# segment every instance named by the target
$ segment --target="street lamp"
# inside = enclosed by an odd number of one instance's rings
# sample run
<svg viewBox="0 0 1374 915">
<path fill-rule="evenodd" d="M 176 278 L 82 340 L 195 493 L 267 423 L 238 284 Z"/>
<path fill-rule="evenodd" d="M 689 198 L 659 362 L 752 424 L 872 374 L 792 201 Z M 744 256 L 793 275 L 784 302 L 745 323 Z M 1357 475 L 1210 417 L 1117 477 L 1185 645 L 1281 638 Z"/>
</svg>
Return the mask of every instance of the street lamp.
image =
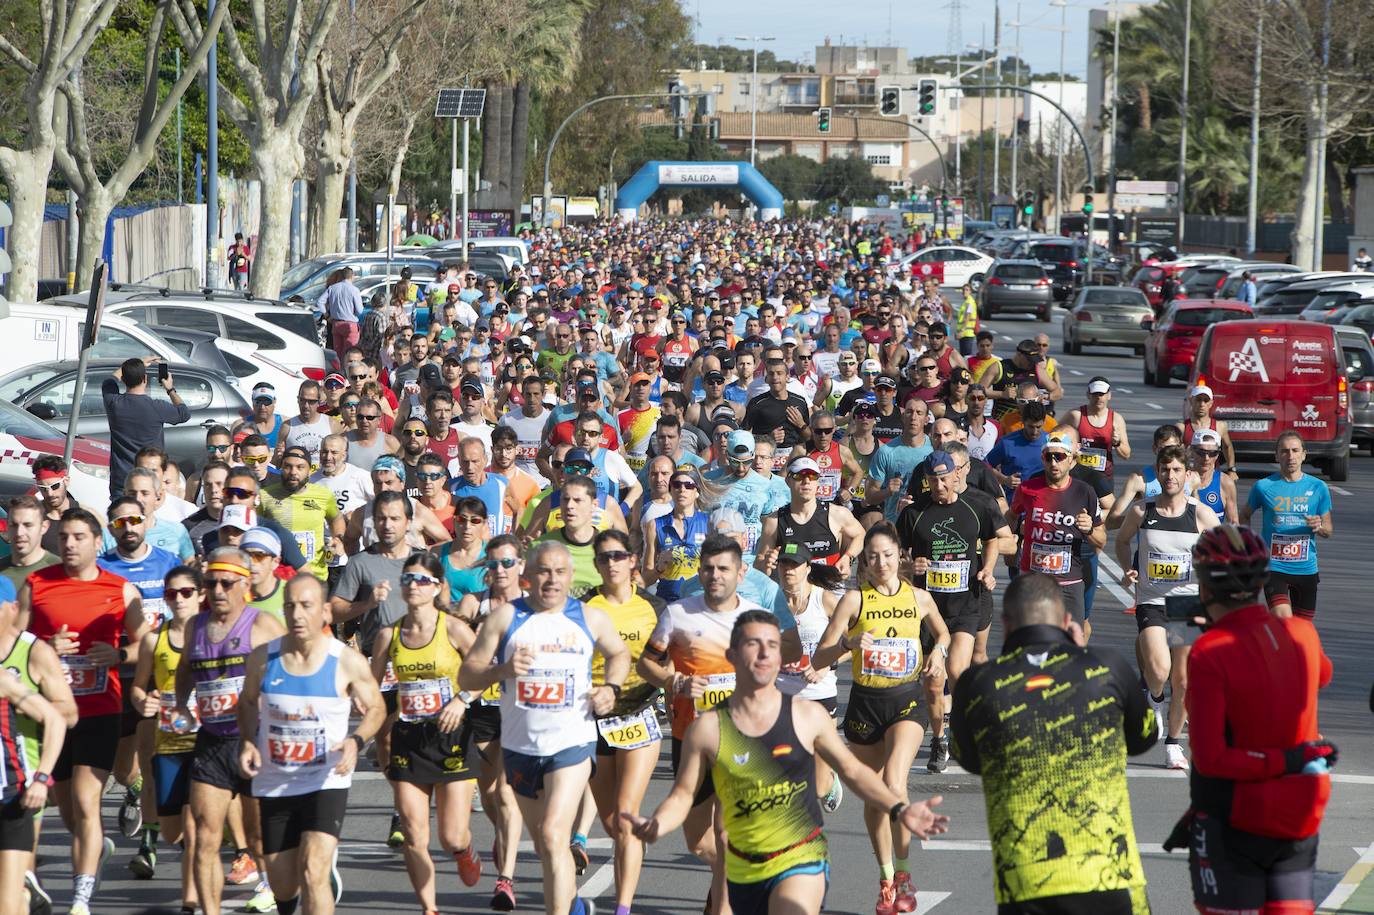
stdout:
<svg viewBox="0 0 1374 915">
<path fill-rule="evenodd" d="M 1060 234 L 1062 230 L 1063 196 L 1063 158 L 1064 146 L 1062 130 L 1057 129 L 1055 134 L 1056 144 L 1056 177 L 1055 218 L 1056 234 Z M 1059 88 L 1058 98 L 1060 109 L 1064 104 L 1064 83 L 1066 23 L 1067 0 L 1051 0 L 1049 5 L 1061 9 L 1060 38 Z M 1089 226 L 1088 239 L 1092 237 L 1091 226 Z"/>
<path fill-rule="evenodd" d="M 754 165 L 756 161 L 757 81 L 758 43 L 776 40 L 774 36 L 734 36 L 734 40 L 752 43 L 751 101 L 750 165 Z"/>
<path fill-rule="evenodd" d="M 1179 109 L 1180 117 L 1180 134 L 1177 179 L 1177 205 L 1176 242 L 1177 248 L 1181 251 L 1184 240 L 1185 226 L 1186 197 L 1185 193 L 1187 140 L 1188 136 L 1188 105 L 1190 70 L 1191 36 L 1192 0 L 1186 0 L 1185 5 L 1184 32 L 1184 53 L 1182 73 L 1182 89 Z"/>
</svg>

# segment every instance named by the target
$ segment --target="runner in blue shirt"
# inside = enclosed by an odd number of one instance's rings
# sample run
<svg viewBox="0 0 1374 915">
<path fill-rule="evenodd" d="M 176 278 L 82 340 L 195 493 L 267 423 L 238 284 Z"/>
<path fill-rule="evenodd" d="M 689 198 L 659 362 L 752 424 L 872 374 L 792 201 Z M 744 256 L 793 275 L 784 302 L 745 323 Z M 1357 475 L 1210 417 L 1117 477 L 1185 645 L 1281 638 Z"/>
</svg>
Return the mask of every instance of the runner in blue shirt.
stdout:
<svg viewBox="0 0 1374 915">
<path fill-rule="evenodd" d="M 908 487 L 913 472 L 934 449 L 924 430 L 928 413 L 927 404 L 919 398 L 911 398 L 903 408 L 903 430 L 900 436 L 877 448 L 869 465 L 865 499 L 868 504 L 883 503 L 885 518 L 895 521 L 902 507 L 901 500 Z"/>
<path fill-rule="evenodd" d="M 150 522 L 138 500 L 130 496 L 121 496 L 112 503 L 109 512 L 109 527 L 114 537 L 116 546 L 96 559 L 100 568 L 122 577 L 135 586 L 140 593 L 145 620 L 153 627 L 167 619 L 164 591 L 165 578 L 168 572 L 182 564 L 177 555 L 148 543 L 145 539 Z"/>
<path fill-rule="evenodd" d="M 1046 414 L 1044 405 L 1032 402 L 1021 407 L 1022 428 L 999 439 L 987 455 L 986 462 L 993 470 L 1006 492 L 1006 497 L 1010 500 L 1016 488 L 1023 480 L 1043 471 L 1042 448 L 1048 437 L 1044 430 Z"/>
<path fill-rule="evenodd" d="M 739 511 L 745 522 L 743 550 L 745 567 L 752 567 L 755 559 L 755 548 L 762 529 L 762 516 L 788 504 L 790 497 L 780 500 L 780 496 L 770 483 L 752 468 L 756 450 L 754 435 L 746 430 L 734 430 L 726 439 L 727 469 L 718 468 L 707 473 L 706 480 L 722 491 L 715 505 L 720 508 L 733 508 Z"/>
<path fill-rule="evenodd" d="M 1269 548 L 1270 572 L 1265 590 L 1270 609 L 1278 616 L 1297 615 L 1311 621 L 1315 616 L 1318 579 L 1317 537 L 1329 538 L 1333 532 L 1329 488 L 1323 480 L 1301 472 L 1306 455 L 1303 440 L 1298 433 L 1290 431 L 1281 434 L 1276 445 L 1277 472 L 1255 483 L 1240 514 L 1241 525 L 1248 525 L 1256 509 L 1261 512 L 1262 536 Z"/>
</svg>

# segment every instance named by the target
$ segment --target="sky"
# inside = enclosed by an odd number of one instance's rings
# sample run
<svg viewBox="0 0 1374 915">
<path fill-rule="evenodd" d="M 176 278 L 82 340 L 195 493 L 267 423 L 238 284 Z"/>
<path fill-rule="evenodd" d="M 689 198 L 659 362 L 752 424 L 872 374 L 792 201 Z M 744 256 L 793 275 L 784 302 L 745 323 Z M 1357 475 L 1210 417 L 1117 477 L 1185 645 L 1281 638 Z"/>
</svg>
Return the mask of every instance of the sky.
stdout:
<svg viewBox="0 0 1374 915">
<path fill-rule="evenodd" d="M 940 54 L 955 50 L 949 46 L 950 0 L 914 4 L 907 0 L 873 0 L 837 3 L 808 0 L 681 0 L 685 12 L 699 23 L 696 36 L 699 43 L 744 45 L 733 37 L 748 35 L 774 36 L 774 41 L 763 44 L 781 58 L 813 62 L 814 48 L 828 36 L 833 44 L 905 47 L 910 56 Z M 1022 55 L 1037 73 L 1059 71 L 1060 9 L 1043 0 L 1020 0 Z M 1080 0 L 1070 0 L 1066 12 L 1065 71 L 1082 79 L 1087 69 L 1088 4 Z M 994 45 L 994 0 L 960 0 L 962 43 Z M 1015 31 L 1007 24 L 1017 21 L 1017 0 L 1002 0 L 1003 45 L 1009 55 L 1015 44 Z"/>
</svg>

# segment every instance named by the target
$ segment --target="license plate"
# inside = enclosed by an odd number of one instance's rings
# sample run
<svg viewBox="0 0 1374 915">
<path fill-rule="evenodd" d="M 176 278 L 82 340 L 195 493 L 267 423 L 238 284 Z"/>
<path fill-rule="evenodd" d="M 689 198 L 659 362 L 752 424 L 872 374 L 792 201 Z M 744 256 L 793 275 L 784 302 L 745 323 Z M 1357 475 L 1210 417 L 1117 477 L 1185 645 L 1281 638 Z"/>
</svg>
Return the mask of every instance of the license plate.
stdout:
<svg viewBox="0 0 1374 915">
<path fill-rule="evenodd" d="M 1259 433 L 1263 433 L 1268 431 L 1269 421 L 1261 419 L 1259 420 L 1227 420 L 1230 430 L 1236 432 Z"/>
<path fill-rule="evenodd" d="M 1033 286 L 1026 284 L 1009 284 L 1009 289 L 1022 290 L 1028 290 L 1033 288 Z"/>
<path fill-rule="evenodd" d="M 1108 323 L 1138 323 L 1132 317 L 1124 315 L 1108 314 L 1103 316 L 1104 321 Z"/>
</svg>

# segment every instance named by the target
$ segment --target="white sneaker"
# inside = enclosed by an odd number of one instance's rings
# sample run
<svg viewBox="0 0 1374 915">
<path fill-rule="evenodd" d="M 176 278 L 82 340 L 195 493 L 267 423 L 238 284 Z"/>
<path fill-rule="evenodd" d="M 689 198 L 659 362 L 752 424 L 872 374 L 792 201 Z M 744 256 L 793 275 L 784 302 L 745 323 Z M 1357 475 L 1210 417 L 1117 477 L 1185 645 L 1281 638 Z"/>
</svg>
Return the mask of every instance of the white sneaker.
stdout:
<svg viewBox="0 0 1374 915">
<path fill-rule="evenodd" d="M 838 775 L 832 775 L 832 785 L 827 795 L 821 798 L 821 803 L 824 810 L 828 813 L 834 814 L 839 808 L 844 796 L 844 790 L 843 785 Z"/>
<path fill-rule="evenodd" d="M 1167 769 L 1181 770 L 1185 771 L 1189 769 L 1189 762 L 1180 745 L 1178 744 L 1165 744 L 1165 765 Z"/>
<path fill-rule="evenodd" d="M 1157 726 L 1157 739 L 1163 739 L 1165 735 L 1166 707 L 1167 698 L 1156 701 L 1150 694 L 1148 688 L 1145 691 L 1147 701 L 1155 715 Z"/>
</svg>

